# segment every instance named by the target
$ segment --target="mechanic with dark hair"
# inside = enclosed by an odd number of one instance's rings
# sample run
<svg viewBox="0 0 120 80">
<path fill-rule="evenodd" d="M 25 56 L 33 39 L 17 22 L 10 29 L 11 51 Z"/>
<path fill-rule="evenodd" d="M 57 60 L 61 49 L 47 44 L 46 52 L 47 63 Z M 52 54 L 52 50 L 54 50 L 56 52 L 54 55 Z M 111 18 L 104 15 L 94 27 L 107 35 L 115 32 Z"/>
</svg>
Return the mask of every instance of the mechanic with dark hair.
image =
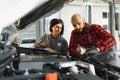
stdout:
<svg viewBox="0 0 120 80">
<path fill-rule="evenodd" d="M 115 49 L 112 47 L 114 46 L 116 42 L 115 38 L 100 26 L 101 25 L 95 24 L 89 24 L 85 22 L 85 19 L 78 14 L 74 14 L 71 18 L 71 22 L 75 29 L 72 31 L 70 41 L 69 48 L 69 52 L 73 60 L 78 60 L 82 59 L 85 60 L 91 57 L 93 58 L 93 57 L 100 62 L 104 64 L 107 64 L 116 66 L 120 66 L 119 64 L 118 55 L 116 53 Z M 85 52 L 84 54 L 81 54 L 81 51 L 77 49 L 79 46 L 87 50 Z"/>
<path fill-rule="evenodd" d="M 43 47 L 47 50 L 53 50 L 58 52 L 62 55 L 67 55 L 68 51 L 68 44 L 66 40 L 64 40 L 66 39 L 62 37 L 64 36 L 62 36 L 64 32 L 64 24 L 62 20 L 60 19 L 55 18 L 51 20 L 50 23 L 50 28 L 49 29 L 51 33 L 49 34 L 44 35 L 39 42 L 39 46 Z"/>
</svg>

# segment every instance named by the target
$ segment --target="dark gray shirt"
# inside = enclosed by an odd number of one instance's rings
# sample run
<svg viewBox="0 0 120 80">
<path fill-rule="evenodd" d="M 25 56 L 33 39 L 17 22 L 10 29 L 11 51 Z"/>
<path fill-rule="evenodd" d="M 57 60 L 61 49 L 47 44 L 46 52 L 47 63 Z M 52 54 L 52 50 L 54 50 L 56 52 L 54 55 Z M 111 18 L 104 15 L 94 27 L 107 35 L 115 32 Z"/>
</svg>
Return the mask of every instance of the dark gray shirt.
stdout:
<svg viewBox="0 0 120 80">
<path fill-rule="evenodd" d="M 68 49 L 68 44 L 66 40 L 60 35 L 59 36 L 55 38 L 54 36 L 53 38 L 51 34 L 46 34 L 48 35 L 45 35 L 40 39 L 45 42 L 45 46 L 46 48 L 49 47 L 56 51 L 60 52 L 60 54 L 65 55 L 67 55 Z"/>
</svg>

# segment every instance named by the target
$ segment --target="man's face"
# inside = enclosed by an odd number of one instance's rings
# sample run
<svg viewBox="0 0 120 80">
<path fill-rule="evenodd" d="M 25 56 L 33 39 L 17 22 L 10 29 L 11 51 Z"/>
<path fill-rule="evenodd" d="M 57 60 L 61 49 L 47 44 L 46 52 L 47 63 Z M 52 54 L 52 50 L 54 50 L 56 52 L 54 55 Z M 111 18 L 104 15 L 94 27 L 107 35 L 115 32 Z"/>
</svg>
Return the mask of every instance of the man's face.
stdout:
<svg viewBox="0 0 120 80">
<path fill-rule="evenodd" d="M 71 22 L 72 22 L 72 24 L 77 31 L 82 32 L 84 27 L 84 19 L 79 17 L 80 16 L 77 16 L 73 18 Z"/>
</svg>

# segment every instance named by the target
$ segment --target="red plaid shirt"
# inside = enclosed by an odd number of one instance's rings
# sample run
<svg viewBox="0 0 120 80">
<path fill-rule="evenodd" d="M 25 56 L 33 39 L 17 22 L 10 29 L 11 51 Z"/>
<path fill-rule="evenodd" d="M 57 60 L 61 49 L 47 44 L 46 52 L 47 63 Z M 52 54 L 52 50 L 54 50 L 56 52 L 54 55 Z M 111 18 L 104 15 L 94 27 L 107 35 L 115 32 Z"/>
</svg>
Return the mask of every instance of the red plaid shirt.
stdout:
<svg viewBox="0 0 120 80">
<path fill-rule="evenodd" d="M 69 47 L 69 51 L 70 55 L 74 57 L 78 57 L 79 59 L 80 55 L 80 51 L 77 51 L 78 43 L 82 48 L 86 48 L 85 49 L 90 47 L 91 45 L 91 41 L 92 42 L 92 46 L 93 45 L 99 48 L 101 52 L 108 51 L 116 42 L 115 38 L 101 27 L 100 25 L 94 24 L 90 25 L 86 23 L 85 26 L 84 31 L 81 33 L 78 32 L 74 29 L 71 34 L 70 42 Z"/>
</svg>

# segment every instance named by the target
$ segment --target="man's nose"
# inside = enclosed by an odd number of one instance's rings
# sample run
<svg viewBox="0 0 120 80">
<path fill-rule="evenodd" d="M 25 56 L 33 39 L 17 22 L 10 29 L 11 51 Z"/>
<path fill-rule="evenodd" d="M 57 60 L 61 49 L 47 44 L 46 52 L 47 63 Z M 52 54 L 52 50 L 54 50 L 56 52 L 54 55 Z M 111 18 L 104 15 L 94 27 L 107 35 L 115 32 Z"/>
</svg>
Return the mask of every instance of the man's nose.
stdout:
<svg viewBox="0 0 120 80">
<path fill-rule="evenodd" d="M 76 28 L 79 29 L 80 27 L 80 25 L 76 24 Z"/>
</svg>

